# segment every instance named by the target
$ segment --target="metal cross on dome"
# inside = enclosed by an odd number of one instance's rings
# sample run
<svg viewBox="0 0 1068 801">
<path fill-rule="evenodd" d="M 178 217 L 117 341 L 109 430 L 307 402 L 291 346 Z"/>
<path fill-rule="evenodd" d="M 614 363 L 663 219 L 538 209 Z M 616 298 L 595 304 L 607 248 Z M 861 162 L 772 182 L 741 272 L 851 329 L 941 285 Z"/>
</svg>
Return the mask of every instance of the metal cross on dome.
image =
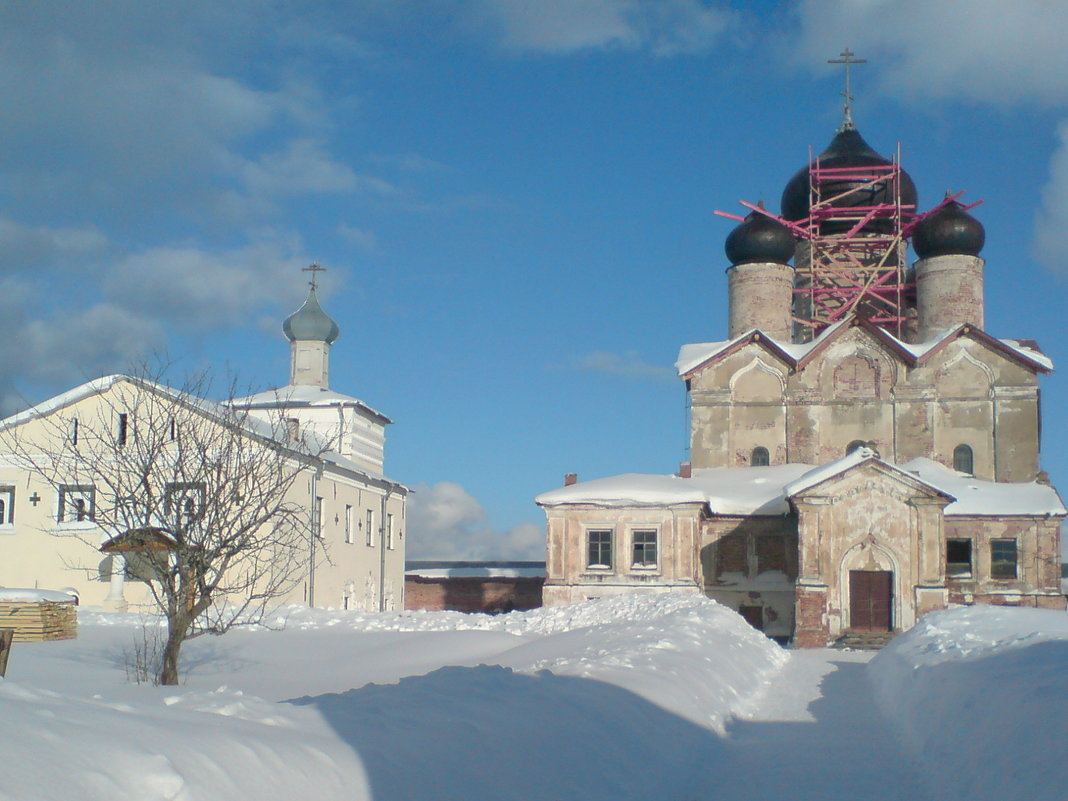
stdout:
<svg viewBox="0 0 1068 801">
<path fill-rule="evenodd" d="M 316 276 L 316 272 L 325 272 L 327 270 L 316 263 L 312 263 L 311 265 L 302 269 L 303 272 L 311 272 L 311 279 L 309 282 L 310 287 L 314 292 L 318 287 Z"/>
<path fill-rule="evenodd" d="M 843 64 L 845 69 L 845 90 L 841 93 L 844 98 L 844 116 L 839 131 L 854 130 L 855 126 L 852 117 L 851 104 L 853 97 L 851 93 L 850 72 L 851 65 L 867 63 L 867 59 L 855 59 L 852 51 L 848 47 L 843 50 L 838 59 L 831 59 L 826 63 L 835 64 Z"/>
</svg>

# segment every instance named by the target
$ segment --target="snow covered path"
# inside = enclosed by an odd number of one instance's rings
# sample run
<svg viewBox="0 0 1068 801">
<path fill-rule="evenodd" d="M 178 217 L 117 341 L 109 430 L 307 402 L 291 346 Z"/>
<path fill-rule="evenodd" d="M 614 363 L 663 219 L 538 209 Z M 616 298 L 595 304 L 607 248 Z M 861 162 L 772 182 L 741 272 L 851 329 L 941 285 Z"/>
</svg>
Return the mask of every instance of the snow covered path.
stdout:
<svg viewBox="0 0 1068 801">
<path fill-rule="evenodd" d="M 876 706 L 866 668 L 873 653 L 822 649 L 793 652 L 781 672 L 768 680 L 751 718 L 730 725 L 723 762 L 710 780 L 715 790 L 707 798 L 734 797 L 768 801 L 852 798 L 863 798 L 869 801 L 931 798 L 922 785 L 921 773 L 902 751 L 889 722 Z"/>
</svg>

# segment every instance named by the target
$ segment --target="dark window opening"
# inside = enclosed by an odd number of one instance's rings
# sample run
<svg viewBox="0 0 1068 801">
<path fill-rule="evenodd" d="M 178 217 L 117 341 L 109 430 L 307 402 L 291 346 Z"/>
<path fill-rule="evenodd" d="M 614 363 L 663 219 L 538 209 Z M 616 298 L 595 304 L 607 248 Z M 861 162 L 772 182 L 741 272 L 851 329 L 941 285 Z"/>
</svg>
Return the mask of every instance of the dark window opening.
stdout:
<svg viewBox="0 0 1068 801">
<path fill-rule="evenodd" d="M 970 475 L 974 474 L 974 460 L 973 451 L 970 446 L 961 444 L 954 449 L 953 456 L 953 466 L 956 471 Z"/>
<path fill-rule="evenodd" d="M 633 550 L 632 567 L 639 568 L 655 568 L 657 564 L 657 530 L 635 530 L 632 535 L 632 546 Z"/>
<path fill-rule="evenodd" d="M 591 568 L 612 569 L 612 530 L 593 530 L 588 532 L 588 559 L 587 566 Z"/>
<path fill-rule="evenodd" d="M 128 436 L 128 431 L 129 421 L 127 413 L 119 413 L 118 418 L 117 443 L 120 448 L 127 444 Z"/>
<path fill-rule="evenodd" d="M 751 455 L 751 466 L 770 466 L 770 457 L 768 449 L 759 446 L 754 448 Z"/>
<path fill-rule="evenodd" d="M 72 446 L 78 446 L 79 430 L 79 423 L 78 418 L 74 418 L 71 420 L 70 433 L 70 438 Z"/>
<path fill-rule="evenodd" d="M 1017 579 L 1017 543 L 1015 539 L 993 539 L 991 543 L 991 577 L 995 579 Z"/>
<path fill-rule="evenodd" d="M 739 613 L 748 624 L 759 631 L 763 631 L 765 626 L 764 617 L 764 610 L 762 606 L 758 605 L 741 605 L 739 608 Z"/>
<path fill-rule="evenodd" d="M 947 576 L 970 576 L 972 572 L 972 541 L 968 539 L 948 539 L 946 547 L 946 570 Z"/>
</svg>

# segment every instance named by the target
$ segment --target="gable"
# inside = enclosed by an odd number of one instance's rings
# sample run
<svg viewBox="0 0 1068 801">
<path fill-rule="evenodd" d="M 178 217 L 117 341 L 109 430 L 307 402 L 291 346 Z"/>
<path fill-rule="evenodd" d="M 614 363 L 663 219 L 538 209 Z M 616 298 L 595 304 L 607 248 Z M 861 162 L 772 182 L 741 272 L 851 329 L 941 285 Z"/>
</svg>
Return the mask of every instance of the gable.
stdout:
<svg viewBox="0 0 1068 801">
<path fill-rule="evenodd" d="M 914 475 L 897 468 L 873 456 L 859 456 L 855 453 L 810 472 L 785 488 L 788 498 L 792 501 L 817 497 L 822 498 L 845 499 L 852 498 L 864 493 L 875 494 L 905 502 L 915 499 L 922 499 L 947 505 L 955 498 Z"/>
</svg>

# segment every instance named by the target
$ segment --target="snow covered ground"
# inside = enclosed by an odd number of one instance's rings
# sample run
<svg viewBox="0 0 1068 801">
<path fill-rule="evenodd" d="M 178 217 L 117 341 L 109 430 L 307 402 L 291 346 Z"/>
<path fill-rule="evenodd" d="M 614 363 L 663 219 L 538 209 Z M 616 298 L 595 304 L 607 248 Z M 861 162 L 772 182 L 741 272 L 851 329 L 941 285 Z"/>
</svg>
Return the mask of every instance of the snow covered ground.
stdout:
<svg viewBox="0 0 1068 801">
<path fill-rule="evenodd" d="M 365 614 L 292 608 L 277 621 L 284 630 L 248 629 L 187 644 L 183 687 L 159 688 L 127 681 L 128 663 L 143 620 L 83 612 L 77 641 L 15 644 L 0 695 L 0 799 L 14 801 L 201 801 L 295 799 L 533 799 L 698 801 L 731 797 L 758 799 L 1058 799 L 1068 785 L 1064 728 L 1068 699 L 1068 615 L 1027 610 L 973 608 L 929 617 L 875 658 L 850 651 L 784 652 L 722 606 L 693 595 L 631 595 L 566 607 L 490 617 L 452 613 Z"/>
</svg>

